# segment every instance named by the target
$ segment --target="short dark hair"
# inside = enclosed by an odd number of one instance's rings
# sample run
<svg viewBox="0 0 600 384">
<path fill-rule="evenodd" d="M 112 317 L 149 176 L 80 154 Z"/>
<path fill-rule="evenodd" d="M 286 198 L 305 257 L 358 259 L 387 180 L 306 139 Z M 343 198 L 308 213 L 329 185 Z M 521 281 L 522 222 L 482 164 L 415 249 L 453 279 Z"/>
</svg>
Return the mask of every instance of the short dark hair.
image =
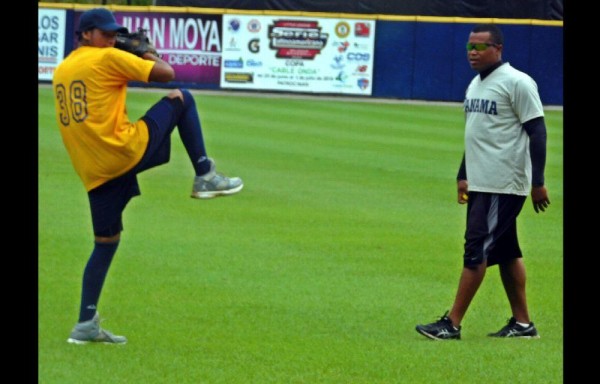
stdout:
<svg viewBox="0 0 600 384">
<path fill-rule="evenodd" d="M 503 44 L 504 41 L 502 32 L 498 26 L 494 24 L 488 23 L 478 24 L 473 27 L 472 32 L 475 33 L 485 32 L 489 32 L 492 42 L 496 44 Z"/>
</svg>

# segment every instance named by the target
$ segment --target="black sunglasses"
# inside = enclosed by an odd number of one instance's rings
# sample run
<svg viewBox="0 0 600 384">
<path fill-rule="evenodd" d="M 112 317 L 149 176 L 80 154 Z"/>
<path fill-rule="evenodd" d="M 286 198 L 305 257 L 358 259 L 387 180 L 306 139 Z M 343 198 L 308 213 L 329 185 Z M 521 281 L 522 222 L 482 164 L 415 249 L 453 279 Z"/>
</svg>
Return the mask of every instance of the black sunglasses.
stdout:
<svg viewBox="0 0 600 384">
<path fill-rule="evenodd" d="M 488 47 L 493 46 L 497 47 L 499 45 L 492 43 L 467 43 L 466 46 L 467 51 L 470 51 L 474 49 L 477 51 L 485 51 Z"/>
</svg>

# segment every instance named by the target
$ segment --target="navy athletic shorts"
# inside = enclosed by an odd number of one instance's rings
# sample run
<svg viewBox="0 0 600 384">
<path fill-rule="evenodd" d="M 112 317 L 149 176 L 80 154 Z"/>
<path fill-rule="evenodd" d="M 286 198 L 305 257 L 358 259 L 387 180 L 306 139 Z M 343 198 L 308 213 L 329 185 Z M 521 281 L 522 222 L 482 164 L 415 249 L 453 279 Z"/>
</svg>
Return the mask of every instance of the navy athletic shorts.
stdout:
<svg viewBox="0 0 600 384">
<path fill-rule="evenodd" d="M 522 257 L 517 234 L 516 220 L 526 200 L 526 196 L 477 192 L 469 192 L 467 212 L 467 224 L 465 233 L 464 256 L 464 267 L 472 267 L 478 265 L 487 260 L 487 267 L 497 264 L 501 264 L 508 260 Z"/>
<path fill-rule="evenodd" d="M 128 172 L 88 192 L 94 235 L 104 237 L 111 237 L 123 231 L 122 213 L 130 199 L 141 194 L 137 178 L 137 174 L 150 168 L 166 163 L 170 160 L 171 134 L 183 110 L 183 104 L 180 98 L 163 97 L 159 102 L 152 106 L 142 118 L 147 123 L 149 134 L 149 141 L 145 152 L 139 163 Z"/>
</svg>

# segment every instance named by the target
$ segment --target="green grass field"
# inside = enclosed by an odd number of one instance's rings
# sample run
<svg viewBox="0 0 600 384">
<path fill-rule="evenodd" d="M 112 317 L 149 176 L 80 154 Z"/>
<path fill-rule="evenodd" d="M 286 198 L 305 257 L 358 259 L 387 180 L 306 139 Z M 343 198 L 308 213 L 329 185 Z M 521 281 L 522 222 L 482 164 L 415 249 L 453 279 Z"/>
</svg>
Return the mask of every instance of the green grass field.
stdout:
<svg viewBox="0 0 600 384">
<path fill-rule="evenodd" d="M 494 340 L 485 335 L 502 327 L 511 315 L 496 268 L 492 267 L 463 322 L 462 341 L 431 341 L 414 332 L 415 324 L 436 321 L 452 303 L 462 265 L 465 207 L 456 203 L 455 178 L 463 148 L 463 113 L 460 105 L 389 103 L 202 93 L 196 95 L 209 155 L 216 159 L 219 172 L 244 178 L 245 189 L 238 195 L 205 201 L 189 198 L 194 174 L 176 132 L 170 163 L 139 175 L 142 196 L 133 199 L 125 212 L 123 238 L 110 270 L 99 305 L 103 327 L 129 338 L 127 345 L 71 345 L 65 341 L 77 318 L 83 269 L 94 244 L 86 193 L 71 165 L 56 125 L 50 88 L 39 87 L 39 383 L 335 383 L 563 383 L 563 111 L 547 110 L 548 144 L 546 179 L 552 205 L 544 214 L 535 214 L 529 198 L 519 220 L 519 233 L 528 272 L 528 296 L 531 315 L 542 337 L 538 340 Z M 165 93 L 129 91 L 128 106 L 130 119 L 137 118 Z"/>
</svg>

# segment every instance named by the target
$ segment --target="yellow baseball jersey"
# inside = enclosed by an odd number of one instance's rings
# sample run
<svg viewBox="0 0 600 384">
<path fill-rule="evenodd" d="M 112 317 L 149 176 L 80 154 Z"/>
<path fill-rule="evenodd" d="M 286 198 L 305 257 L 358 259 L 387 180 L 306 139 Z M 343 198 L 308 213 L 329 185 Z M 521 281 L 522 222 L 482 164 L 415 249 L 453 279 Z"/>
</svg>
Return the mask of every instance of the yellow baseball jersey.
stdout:
<svg viewBox="0 0 600 384">
<path fill-rule="evenodd" d="M 148 82 L 150 73 L 155 62 L 143 59 L 131 54 L 115 48 L 101 48 L 86 46 L 81 46 L 69 54 L 56 69 L 52 80 L 55 99 L 56 117 L 64 143 L 73 164 L 87 191 L 95 188 L 110 180 L 123 174 L 135 166 L 144 154 L 149 138 L 147 126 L 142 120 L 130 122 L 127 113 L 126 104 L 127 82 L 132 81 Z"/>
</svg>

